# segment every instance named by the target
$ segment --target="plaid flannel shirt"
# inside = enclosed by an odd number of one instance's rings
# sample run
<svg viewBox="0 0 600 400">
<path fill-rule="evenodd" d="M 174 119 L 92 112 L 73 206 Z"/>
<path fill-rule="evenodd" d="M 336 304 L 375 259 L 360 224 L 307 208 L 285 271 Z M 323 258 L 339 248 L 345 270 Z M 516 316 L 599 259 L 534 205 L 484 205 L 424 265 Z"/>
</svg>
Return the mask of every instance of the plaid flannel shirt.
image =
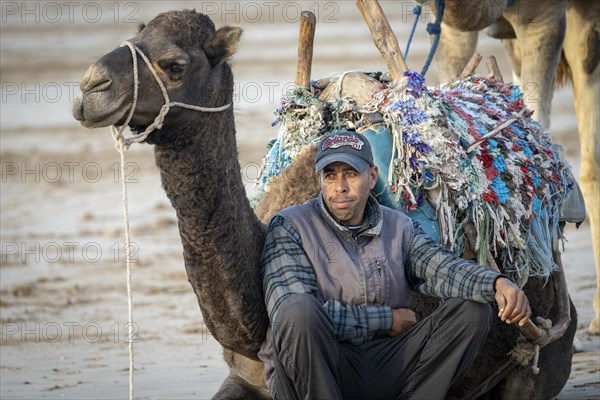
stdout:
<svg viewBox="0 0 600 400">
<path fill-rule="evenodd" d="M 457 297 L 485 303 L 493 301 L 495 297 L 494 282 L 501 275 L 485 266 L 459 258 L 436 243 L 414 223 L 414 233 L 405 269 L 409 286 L 412 290 L 444 299 Z M 279 307 L 283 300 L 292 294 L 303 293 L 318 297 L 318 287 L 315 272 L 305 252 L 300 235 L 293 225 L 282 216 L 276 214 L 269 226 L 261 260 L 263 285 L 268 313 L 271 321 L 275 320 Z M 336 338 L 341 341 L 347 341 L 357 344 L 366 342 L 378 334 L 388 333 L 392 326 L 392 312 L 391 307 L 384 305 L 354 304 L 344 304 L 335 299 L 326 299 L 323 305 L 332 321 Z M 368 206 L 366 218 L 373 218 L 373 213 Z"/>
</svg>

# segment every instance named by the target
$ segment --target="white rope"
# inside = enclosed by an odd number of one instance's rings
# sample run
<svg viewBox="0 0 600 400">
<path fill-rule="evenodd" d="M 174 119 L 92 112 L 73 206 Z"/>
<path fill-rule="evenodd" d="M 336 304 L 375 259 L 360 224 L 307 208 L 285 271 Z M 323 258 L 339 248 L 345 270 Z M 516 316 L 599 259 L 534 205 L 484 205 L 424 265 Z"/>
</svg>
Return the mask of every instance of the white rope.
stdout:
<svg viewBox="0 0 600 400">
<path fill-rule="evenodd" d="M 132 50 L 134 87 L 133 100 L 131 108 L 124 124 L 118 129 L 114 126 L 111 127 L 112 135 L 116 142 L 116 147 L 120 154 L 122 191 L 124 220 L 125 242 L 126 266 L 127 295 L 128 303 L 128 339 L 129 361 L 129 399 L 133 400 L 134 396 L 134 352 L 133 345 L 134 341 L 133 334 L 133 304 L 131 278 L 131 246 L 128 207 L 128 202 L 127 189 L 125 175 L 125 157 L 124 153 L 128 145 L 123 135 L 123 130 L 127 127 L 133 116 L 137 104 L 138 90 L 138 71 L 137 58 L 134 50 L 130 47 Z"/>
<path fill-rule="evenodd" d="M 538 367 L 539 355 L 540 346 L 539 345 L 535 345 L 533 360 L 532 365 L 532 372 L 534 375 L 538 375 L 540 371 L 540 368 Z"/>
<path fill-rule="evenodd" d="M 518 364 L 523 367 L 528 365 L 531 361 L 531 370 L 534 375 L 538 375 L 540 371 L 540 368 L 538 364 L 539 360 L 540 345 L 529 342 L 523 337 L 520 337 L 510 353 L 511 358 Z"/>
<path fill-rule="evenodd" d="M 134 384 L 133 380 L 134 364 L 134 354 L 133 345 L 134 341 L 133 334 L 133 304 L 131 278 L 131 245 L 129 223 L 127 195 L 127 189 L 125 175 L 125 166 L 124 146 L 119 145 L 118 150 L 120 154 L 121 168 L 121 175 L 123 199 L 124 222 L 125 232 L 125 244 L 126 264 L 127 286 L 128 310 L 128 338 L 129 360 L 129 396 L 130 400 L 133 400 L 134 396 Z"/>
<path fill-rule="evenodd" d="M 127 121 L 118 129 L 112 126 L 113 136 L 117 142 L 121 142 L 127 149 L 133 143 L 138 143 L 144 141 L 148 136 L 152 132 L 156 129 L 161 129 L 165 118 L 171 107 L 179 107 L 202 112 L 221 112 L 231 107 L 231 103 L 218 107 L 204 107 L 178 102 L 171 102 L 167 91 L 157 72 L 148 58 L 139 48 L 129 41 L 125 41 L 120 45 L 129 47 L 131 51 L 133 60 L 134 86 L 134 95 L 130 112 Z M 138 73 L 136 52 L 140 56 L 147 66 L 158 84 L 160 88 L 165 102 L 154 120 L 142 133 L 126 138 L 123 134 L 124 129 L 128 126 L 137 104 L 138 88 Z"/>
<path fill-rule="evenodd" d="M 393 182 L 394 168 L 394 152 L 396 151 L 397 143 L 397 134 L 396 130 L 392 130 L 392 137 L 393 139 L 391 157 L 389 162 L 388 173 L 387 181 L 389 186 L 391 186 Z"/>
<path fill-rule="evenodd" d="M 129 399 L 133 400 L 134 396 L 134 351 L 133 346 L 134 338 L 132 284 L 131 279 L 132 274 L 131 241 L 129 222 L 126 179 L 125 174 L 125 151 L 133 143 L 143 142 L 152 131 L 162 128 L 164 119 L 171 107 L 179 107 L 202 112 L 219 112 L 229 108 L 231 103 L 220 107 L 208 108 L 177 102 L 171 102 L 165 87 L 146 55 L 136 46 L 127 40 L 121 46 L 128 46 L 132 54 L 133 76 L 133 94 L 132 105 L 125 121 L 121 127 L 111 126 L 111 133 L 116 143 L 116 147 L 120 154 L 124 221 L 126 264 L 128 307 L 128 325 L 129 373 Z M 142 58 L 150 70 L 161 89 L 165 102 L 152 124 L 147 127 L 143 133 L 127 138 L 122 134 L 131 121 L 137 105 L 138 97 L 139 75 L 136 52 Z"/>
</svg>

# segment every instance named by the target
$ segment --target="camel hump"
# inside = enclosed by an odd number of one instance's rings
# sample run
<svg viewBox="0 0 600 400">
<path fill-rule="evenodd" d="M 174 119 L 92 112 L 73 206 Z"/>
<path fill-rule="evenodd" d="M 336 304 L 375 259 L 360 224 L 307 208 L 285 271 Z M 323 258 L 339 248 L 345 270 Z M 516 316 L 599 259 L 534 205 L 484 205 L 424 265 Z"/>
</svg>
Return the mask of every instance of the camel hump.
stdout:
<svg viewBox="0 0 600 400">
<path fill-rule="evenodd" d="M 317 146 L 314 144 L 309 144 L 303 148 L 288 168 L 284 169 L 280 175 L 274 177 L 266 187 L 266 190 L 257 204 L 255 208 L 255 212 L 260 221 L 267 224 L 277 212 L 290 206 L 303 203 L 317 196 L 319 190 L 315 168 L 315 161 Z"/>
</svg>

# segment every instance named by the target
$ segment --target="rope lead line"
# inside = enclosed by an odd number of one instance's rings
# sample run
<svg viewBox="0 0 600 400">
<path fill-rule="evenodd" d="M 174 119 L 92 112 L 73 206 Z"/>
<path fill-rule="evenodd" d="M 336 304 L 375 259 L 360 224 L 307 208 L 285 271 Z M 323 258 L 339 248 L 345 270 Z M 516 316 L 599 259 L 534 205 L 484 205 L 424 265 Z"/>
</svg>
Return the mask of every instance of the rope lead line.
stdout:
<svg viewBox="0 0 600 400">
<path fill-rule="evenodd" d="M 405 51 L 403 56 L 406 62 L 408 56 L 411 43 L 414 36 L 419 19 L 420 16 L 422 12 L 422 8 L 420 5 L 416 5 L 413 9 L 413 14 L 415 15 L 415 19 L 408 39 Z"/>
<path fill-rule="evenodd" d="M 133 96 L 132 105 L 124 123 L 121 127 L 111 126 L 111 131 L 116 147 L 120 154 L 124 220 L 126 263 L 128 307 L 128 334 L 129 362 L 129 399 L 133 400 L 134 396 L 134 352 L 133 345 L 134 341 L 133 306 L 131 277 L 132 275 L 131 244 L 128 209 L 128 201 L 125 171 L 125 152 L 131 144 L 144 141 L 151 132 L 162 127 L 164 119 L 171 107 L 179 107 L 201 112 L 218 112 L 223 111 L 231 107 L 231 103 L 220 107 L 210 108 L 202 107 L 179 102 L 171 102 L 165 87 L 146 55 L 136 46 L 126 40 L 121 46 L 128 46 L 132 54 L 133 80 Z M 130 123 L 136 109 L 138 98 L 139 74 L 137 60 L 137 53 L 144 60 L 161 89 L 165 102 L 152 124 L 147 127 L 143 133 L 132 137 L 126 138 L 123 133 Z"/>
<path fill-rule="evenodd" d="M 125 174 L 125 158 L 124 153 L 126 149 L 122 146 L 117 146 L 120 154 L 123 203 L 125 238 L 126 267 L 127 283 L 128 309 L 128 338 L 129 360 L 129 399 L 133 400 L 134 396 L 134 384 L 133 380 L 134 364 L 134 356 L 133 345 L 134 341 L 133 334 L 134 330 L 133 321 L 133 304 L 131 278 L 131 245 L 129 223 L 126 179 Z"/>
<path fill-rule="evenodd" d="M 426 29 L 429 34 L 434 36 L 429 54 L 420 74 L 423 78 L 424 77 L 431 63 L 437 49 L 439 43 L 441 31 L 441 24 L 445 7 L 445 0 L 435 0 L 436 17 L 434 23 L 428 23 Z M 415 19 L 413 23 L 404 54 L 404 59 L 406 60 L 408 56 L 411 43 L 420 17 L 422 13 L 422 7 L 418 5 L 413 8 L 413 14 L 415 15 Z"/>
<path fill-rule="evenodd" d="M 125 240 L 126 266 L 127 296 L 128 298 L 128 339 L 129 361 L 129 399 L 134 400 L 134 353 L 133 344 L 134 340 L 133 335 L 133 306 L 131 276 L 131 259 L 130 234 L 128 210 L 128 202 L 127 189 L 125 175 L 125 157 L 124 153 L 129 145 L 123 135 L 123 131 L 127 127 L 133 116 L 137 104 L 138 90 L 138 73 L 137 58 L 131 44 L 130 48 L 132 51 L 133 65 L 134 85 L 133 102 L 125 123 L 118 129 L 114 126 L 111 127 L 112 135 L 116 142 L 116 147 L 120 154 L 123 205 Z"/>
<path fill-rule="evenodd" d="M 428 23 L 426 29 L 429 34 L 434 36 L 431 48 L 427 59 L 425 63 L 420 75 L 424 77 L 432 61 L 434 55 L 437 49 L 439 43 L 441 32 L 441 24 L 444 12 L 445 6 L 445 0 L 435 0 L 436 16 L 434 23 Z"/>
</svg>

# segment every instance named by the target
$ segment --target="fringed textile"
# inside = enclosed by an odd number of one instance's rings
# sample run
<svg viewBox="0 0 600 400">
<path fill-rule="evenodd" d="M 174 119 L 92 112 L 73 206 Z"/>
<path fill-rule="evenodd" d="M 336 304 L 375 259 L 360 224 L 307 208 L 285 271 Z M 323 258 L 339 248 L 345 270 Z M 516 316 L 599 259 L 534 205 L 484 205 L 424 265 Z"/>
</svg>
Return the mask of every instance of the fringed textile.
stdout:
<svg viewBox="0 0 600 400">
<path fill-rule="evenodd" d="M 530 118 L 532 112 L 525 108 L 522 92 L 516 83 L 507 84 L 475 75 L 437 88 L 426 88 L 424 79 L 415 71 L 408 71 L 403 78 L 393 83 L 380 79 L 381 86 L 366 105 L 357 105 L 351 98 L 339 98 L 332 101 L 322 101 L 317 96 L 323 88 L 315 84 L 310 90 L 296 88 L 283 96 L 274 124 L 281 124 L 278 137 L 265 157 L 257 187 L 258 197 L 267 190 L 270 179 L 283 171 L 307 144 L 317 141 L 328 131 L 342 128 L 363 131 L 371 126 L 374 115 L 378 115 L 392 137 L 395 156 L 391 163 L 389 176 L 382 177 L 406 211 L 415 210 L 428 200 L 436 205 L 442 244 L 454 252 L 465 247 L 462 225 L 471 221 L 477 232 L 475 250 L 479 262 L 485 263 L 488 251 L 503 261 L 504 270 L 522 286 L 533 275 L 547 277 L 556 266 L 552 260 L 552 247 L 559 238 L 558 223 L 559 207 L 574 183 L 573 175 L 560 147 L 552 142 L 548 133 L 535 121 Z M 368 73 L 373 77 L 380 78 L 382 74 Z"/>
</svg>

